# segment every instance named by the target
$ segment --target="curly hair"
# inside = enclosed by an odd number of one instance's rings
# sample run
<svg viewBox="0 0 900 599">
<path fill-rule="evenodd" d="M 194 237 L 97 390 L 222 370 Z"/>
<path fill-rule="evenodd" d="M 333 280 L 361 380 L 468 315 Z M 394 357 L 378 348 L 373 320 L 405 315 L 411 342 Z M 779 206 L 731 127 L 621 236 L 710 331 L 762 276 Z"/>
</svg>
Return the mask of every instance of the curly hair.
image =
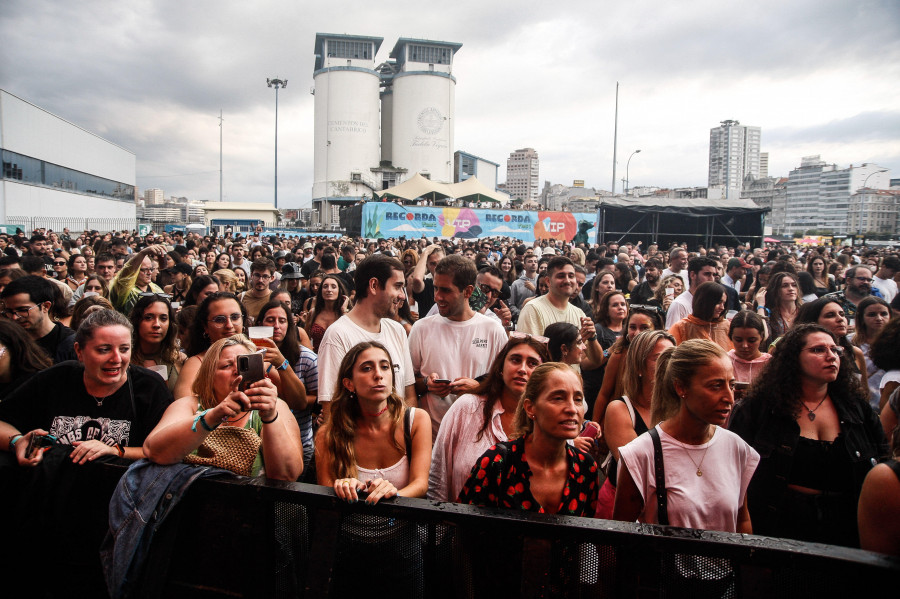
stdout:
<svg viewBox="0 0 900 599">
<path fill-rule="evenodd" d="M 835 335 L 819 324 L 798 324 L 784 335 L 772 352 L 772 359 L 767 362 L 759 376 L 755 378 L 744 398 L 744 402 L 758 396 L 765 399 L 775 412 L 796 420 L 801 411 L 803 391 L 801 372 L 800 356 L 808 336 L 814 333 L 825 333 L 837 343 Z M 840 360 L 839 372 L 836 380 L 828 384 L 828 392 L 833 401 L 854 401 L 867 402 L 868 390 L 863 387 L 855 373 L 853 353 L 845 351 Z"/>
<path fill-rule="evenodd" d="M 485 379 L 471 393 L 480 397 L 484 397 L 482 426 L 476 437 L 476 441 L 480 441 L 490 425 L 495 401 L 502 396 L 505 385 L 503 378 L 503 371 L 506 360 L 510 352 L 520 345 L 527 345 L 538 353 L 542 363 L 550 361 L 550 355 L 546 345 L 535 340 L 530 336 L 523 338 L 511 338 L 505 347 L 496 357 Z"/>
<path fill-rule="evenodd" d="M 363 415 L 357 396 L 345 387 L 344 380 L 352 380 L 354 367 L 361 354 L 368 349 L 375 348 L 382 350 L 391 359 L 389 352 L 382 344 L 375 342 L 362 342 L 351 348 L 344 357 L 340 365 L 331 407 L 331 416 L 318 433 L 332 457 L 332 474 L 334 478 L 357 477 L 357 462 L 354 444 L 356 423 Z M 387 400 L 389 414 L 391 419 L 390 438 L 393 445 L 400 451 L 405 451 L 396 441 L 396 428 L 401 425 L 405 404 L 396 391 L 396 387 L 392 386 L 392 391 Z"/>
</svg>

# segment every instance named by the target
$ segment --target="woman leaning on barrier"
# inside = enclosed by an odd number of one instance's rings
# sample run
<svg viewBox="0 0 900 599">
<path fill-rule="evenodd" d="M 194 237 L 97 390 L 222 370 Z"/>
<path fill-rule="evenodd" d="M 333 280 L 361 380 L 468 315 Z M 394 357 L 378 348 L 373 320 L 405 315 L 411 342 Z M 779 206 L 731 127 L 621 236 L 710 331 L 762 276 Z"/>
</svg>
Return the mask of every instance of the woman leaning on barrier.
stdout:
<svg viewBox="0 0 900 599">
<path fill-rule="evenodd" d="M 833 333 L 818 324 L 799 324 L 777 343 L 772 357 L 736 409 L 729 427 L 759 452 L 762 459 L 749 488 L 749 507 L 757 534 L 858 547 L 856 508 L 863 479 L 876 462 L 888 453 L 881 422 L 867 402 L 867 393 L 854 371 L 850 355 L 838 343 Z"/>
</svg>

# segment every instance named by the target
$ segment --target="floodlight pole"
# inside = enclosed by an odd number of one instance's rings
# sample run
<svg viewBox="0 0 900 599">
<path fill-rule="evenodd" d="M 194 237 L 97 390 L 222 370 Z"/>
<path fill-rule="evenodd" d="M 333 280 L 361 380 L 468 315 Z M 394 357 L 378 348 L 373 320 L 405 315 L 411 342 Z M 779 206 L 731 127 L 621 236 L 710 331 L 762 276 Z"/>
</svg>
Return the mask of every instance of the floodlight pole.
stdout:
<svg viewBox="0 0 900 599">
<path fill-rule="evenodd" d="M 267 79 L 267 87 L 275 87 L 276 95 L 275 131 L 275 167 L 274 190 L 274 198 L 275 208 L 278 209 L 277 194 L 277 175 L 278 171 L 277 164 L 278 142 L 278 90 L 287 86 L 287 80 L 282 80 L 277 78 L 271 79 Z"/>
</svg>

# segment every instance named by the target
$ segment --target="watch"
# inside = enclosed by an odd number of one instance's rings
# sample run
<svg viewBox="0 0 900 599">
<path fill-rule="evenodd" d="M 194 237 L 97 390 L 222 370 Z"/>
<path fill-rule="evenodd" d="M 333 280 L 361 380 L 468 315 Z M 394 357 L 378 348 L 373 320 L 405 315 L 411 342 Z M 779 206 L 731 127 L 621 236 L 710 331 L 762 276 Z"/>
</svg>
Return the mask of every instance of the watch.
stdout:
<svg viewBox="0 0 900 599">
<path fill-rule="evenodd" d="M 283 363 L 276 369 L 280 371 L 286 370 L 289 366 L 289 362 L 286 358 Z"/>
</svg>

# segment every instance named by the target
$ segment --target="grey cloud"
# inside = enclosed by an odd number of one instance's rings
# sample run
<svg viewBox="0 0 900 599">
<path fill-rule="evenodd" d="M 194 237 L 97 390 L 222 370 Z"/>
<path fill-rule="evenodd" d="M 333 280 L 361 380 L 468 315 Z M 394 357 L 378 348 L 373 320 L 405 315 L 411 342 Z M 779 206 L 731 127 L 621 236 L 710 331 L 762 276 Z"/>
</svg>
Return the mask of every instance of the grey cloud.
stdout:
<svg viewBox="0 0 900 599">
<path fill-rule="evenodd" d="M 781 127 L 764 130 L 764 144 L 813 143 L 819 142 L 830 143 L 845 143 L 875 141 L 895 141 L 900 139 L 900 111 L 863 112 L 847 118 L 833 120 L 829 122 L 805 127 Z"/>
</svg>

